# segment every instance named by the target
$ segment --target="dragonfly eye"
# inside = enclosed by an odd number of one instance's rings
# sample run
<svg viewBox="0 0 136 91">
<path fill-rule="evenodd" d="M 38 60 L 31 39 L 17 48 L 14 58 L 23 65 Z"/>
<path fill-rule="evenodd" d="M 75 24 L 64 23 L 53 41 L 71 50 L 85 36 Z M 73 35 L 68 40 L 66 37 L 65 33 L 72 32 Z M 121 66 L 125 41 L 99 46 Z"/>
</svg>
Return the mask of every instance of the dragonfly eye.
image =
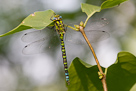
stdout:
<svg viewBox="0 0 136 91">
<path fill-rule="evenodd" d="M 59 16 L 60 19 L 62 19 L 62 16 Z"/>
<path fill-rule="evenodd" d="M 55 16 L 53 19 L 54 20 L 56 20 Z"/>
</svg>

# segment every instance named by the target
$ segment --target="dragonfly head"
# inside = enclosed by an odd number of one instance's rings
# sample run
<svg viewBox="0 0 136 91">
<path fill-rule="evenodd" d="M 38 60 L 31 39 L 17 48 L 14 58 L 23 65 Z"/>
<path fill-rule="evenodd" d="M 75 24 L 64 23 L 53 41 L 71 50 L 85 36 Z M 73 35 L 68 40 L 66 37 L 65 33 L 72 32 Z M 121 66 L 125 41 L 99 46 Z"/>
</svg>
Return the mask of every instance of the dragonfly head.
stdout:
<svg viewBox="0 0 136 91">
<path fill-rule="evenodd" d="M 53 19 L 53 21 L 62 20 L 62 16 L 58 15 L 55 15 Z"/>
</svg>

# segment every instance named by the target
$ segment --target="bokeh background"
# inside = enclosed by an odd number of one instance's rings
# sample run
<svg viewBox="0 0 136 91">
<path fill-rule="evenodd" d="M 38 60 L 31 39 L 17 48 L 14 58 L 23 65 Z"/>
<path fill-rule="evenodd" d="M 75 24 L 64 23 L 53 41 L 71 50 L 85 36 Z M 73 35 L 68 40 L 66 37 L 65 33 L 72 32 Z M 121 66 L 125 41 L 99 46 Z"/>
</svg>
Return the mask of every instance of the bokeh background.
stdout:
<svg viewBox="0 0 136 91">
<path fill-rule="evenodd" d="M 22 50 L 27 43 L 22 42 L 21 39 L 24 33 L 34 31 L 32 30 L 27 30 L 15 34 L 0 38 L 0 91 L 57 91 L 66 91 L 64 72 L 61 53 L 60 46 L 55 47 L 54 51 L 50 52 L 46 52 L 41 54 L 29 55 L 23 55 Z M 97 43 L 93 43 L 93 45 L 100 63 L 103 67 L 107 67 L 114 63 L 117 57 L 117 53 L 121 51 L 127 51 L 135 55 L 136 55 L 136 17 L 136 0 L 129 0 L 116 7 L 104 10 L 99 13 L 94 14 L 91 18 L 99 18 L 103 17 L 107 19 L 109 23 L 106 27 L 102 28 L 110 34 L 110 36 L 108 39 L 101 41 Z M 86 16 L 85 13 L 82 13 L 80 8 L 81 3 L 87 3 L 96 5 L 100 5 L 104 0 L 0 0 L 0 34 L 6 33 L 14 28 L 19 25 L 24 18 L 36 11 L 43 11 L 48 9 L 52 9 L 54 11 L 58 14 L 62 15 L 64 21 L 68 21 L 69 23 L 74 22 L 85 21 Z M 71 62 L 76 56 L 80 58 L 84 61 L 90 64 L 95 65 L 94 59 L 87 45 L 81 46 L 79 45 L 70 44 L 66 45 L 66 49 L 68 60 L 69 66 Z M 130 91 L 136 91 L 133 87 Z"/>
</svg>

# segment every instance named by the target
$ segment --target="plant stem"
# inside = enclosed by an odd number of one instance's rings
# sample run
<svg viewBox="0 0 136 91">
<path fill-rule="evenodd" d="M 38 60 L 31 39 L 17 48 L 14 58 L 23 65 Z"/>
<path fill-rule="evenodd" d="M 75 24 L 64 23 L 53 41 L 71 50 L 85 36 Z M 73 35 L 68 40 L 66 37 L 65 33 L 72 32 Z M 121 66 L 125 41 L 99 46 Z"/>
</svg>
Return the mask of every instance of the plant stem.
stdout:
<svg viewBox="0 0 136 91">
<path fill-rule="evenodd" d="M 88 45 L 91 50 L 97 64 L 97 66 L 100 72 L 103 76 L 102 80 L 101 78 L 101 83 L 102 81 L 104 91 L 108 91 L 107 88 L 106 80 L 106 76 L 103 72 L 98 60 L 93 48 L 86 35 L 84 31 L 84 27 L 80 26 L 79 30 L 82 34 Z"/>
</svg>

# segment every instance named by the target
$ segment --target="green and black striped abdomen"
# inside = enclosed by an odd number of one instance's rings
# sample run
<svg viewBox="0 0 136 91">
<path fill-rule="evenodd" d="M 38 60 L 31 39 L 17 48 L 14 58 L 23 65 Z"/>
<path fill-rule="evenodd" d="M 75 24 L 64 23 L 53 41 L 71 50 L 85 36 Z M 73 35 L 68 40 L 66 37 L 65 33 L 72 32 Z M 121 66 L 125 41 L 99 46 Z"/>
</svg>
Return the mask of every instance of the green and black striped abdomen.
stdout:
<svg viewBox="0 0 136 91">
<path fill-rule="evenodd" d="M 69 76 L 67 63 L 67 59 L 66 54 L 65 45 L 63 40 L 64 34 L 61 34 L 60 32 L 61 45 L 62 54 L 64 67 L 66 80 L 69 85 Z"/>
</svg>

